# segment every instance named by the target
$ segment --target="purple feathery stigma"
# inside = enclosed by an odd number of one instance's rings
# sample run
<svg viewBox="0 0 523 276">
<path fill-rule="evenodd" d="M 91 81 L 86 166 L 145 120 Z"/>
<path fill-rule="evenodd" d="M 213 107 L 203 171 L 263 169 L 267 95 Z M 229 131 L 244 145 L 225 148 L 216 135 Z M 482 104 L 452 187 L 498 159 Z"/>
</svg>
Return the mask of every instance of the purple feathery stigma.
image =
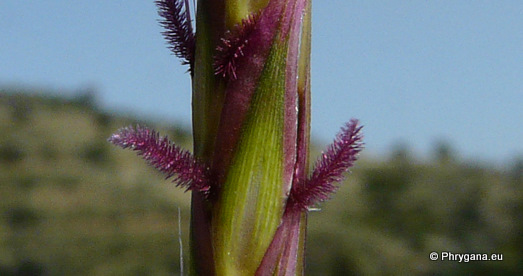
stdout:
<svg viewBox="0 0 523 276">
<path fill-rule="evenodd" d="M 140 155 L 151 165 L 166 175 L 166 179 L 173 177 L 173 182 L 177 182 L 177 186 L 183 187 L 189 190 L 207 193 L 210 188 L 208 178 L 208 169 L 200 163 L 187 151 L 183 150 L 170 141 L 165 137 L 160 137 L 158 133 L 145 127 L 136 126 L 136 129 L 129 127 L 123 128 L 109 138 L 110 142 L 125 149 L 130 148 L 135 151 Z"/>
<path fill-rule="evenodd" d="M 188 0 L 159 0 L 155 2 L 158 8 L 158 14 L 163 18 L 159 22 L 161 26 L 166 30 L 162 33 L 167 41 L 171 45 L 169 47 L 176 56 L 182 59 L 182 64 L 186 65 L 186 64 L 190 65 L 190 71 L 192 72 L 194 61 L 195 38 L 192 26 Z"/>
<path fill-rule="evenodd" d="M 361 130 L 363 126 L 359 126 L 357 120 L 353 119 L 343 128 L 334 141 L 322 155 L 317 162 L 310 178 L 306 181 L 304 185 L 297 185 L 292 189 L 290 197 L 290 203 L 298 210 L 306 210 L 317 203 L 328 199 L 332 193 L 336 191 L 338 187 L 335 183 L 343 180 L 345 172 L 349 170 L 357 159 L 359 153 L 363 147 Z"/>
<path fill-rule="evenodd" d="M 214 63 L 215 70 L 215 74 L 224 77 L 228 77 L 233 79 L 237 78 L 236 72 L 237 62 L 244 54 L 243 50 L 249 42 L 249 36 L 255 28 L 258 15 L 256 14 L 250 14 L 247 18 L 242 20 L 241 24 L 236 25 L 233 29 L 226 32 L 223 38 L 221 38 L 221 44 L 216 48 L 217 52 Z"/>
</svg>

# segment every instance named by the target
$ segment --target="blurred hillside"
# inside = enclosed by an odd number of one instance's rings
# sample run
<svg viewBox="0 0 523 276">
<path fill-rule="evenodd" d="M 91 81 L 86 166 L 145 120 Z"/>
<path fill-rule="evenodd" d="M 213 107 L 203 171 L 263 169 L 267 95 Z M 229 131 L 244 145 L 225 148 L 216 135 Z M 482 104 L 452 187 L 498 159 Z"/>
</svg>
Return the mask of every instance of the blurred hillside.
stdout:
<svg viewBox="0 0 523 276">
<path fill-rule="evenodd" d="M 110 145 L 106 140 L 117 128 L 138 123 L 150 126 L 185 148 L 191 149 L 190 132 L 175 126 L 144 121 L 128 116 L 116 116 L 98 108 L 93 94 L 85 93 L 72 98 L 44 96 L 39 92 L 0 88 L 0 275 L 177 275 L 180 271 L 178 224 L 178 208 L 180 208 L 184 257 L 188 258 L 188 236 L 190 195 L 178 189 L 133 153 Z M 321 205 L 321 212 L 311 212 L 309 218 L 307 275 L 385 275 L 396 274 L 425 275 L 429 274 L 448 275 L 474 274 L 519 275 L 523 274 L 523 190 L 523 160 L 517 161 L 510 167 L 499 169 L 470 164 L 456 159 L 449 145 L 437 145 L 432 163 L 418 162 L 404 149 L 398 148 L 395 154 L 381 160 L 362 159 L 332 201 Z M 503 254 L 503 261 L 430 261 L 429 254 L 433 251 L 439 252 Z"/>
</svg>

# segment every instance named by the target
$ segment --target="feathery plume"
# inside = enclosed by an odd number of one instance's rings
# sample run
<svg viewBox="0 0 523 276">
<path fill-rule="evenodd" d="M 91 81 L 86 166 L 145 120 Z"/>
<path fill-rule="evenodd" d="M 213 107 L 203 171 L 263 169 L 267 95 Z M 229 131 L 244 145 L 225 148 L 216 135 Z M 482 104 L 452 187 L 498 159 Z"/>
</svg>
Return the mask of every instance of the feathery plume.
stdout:
<svg viewBox="0 0 523 276">
<path fill-rule="evenodd" d="M 359 126 L 357 120 L 353 119 L 343 128 L 334 141 L 322 155 L 316 163 L 312 174 L 308 180 L 302 185 L 293 185 L 289 199 L 289 203 L 291 207 L 299 210 L 306 210 L 316 204 L 329 198 L 331 194 L 337 190 L 338 186 L 333 183 L 344 180 L 344 174 L 354 163 L 363 147 L 361 130 L 363 126 Z"/>
<path fill-rule="evenodd" d="M 137 152 L 151 165 L 166 175 L 166 179 L 173 177 L 173 181 L 179 186 L 183 187 L 189 190 L 202 192 L 208 194 L 210 189 L 208 173 L 208 169 L 200 163 L 187 151 L 183 150 L 169 141 L 167 137 L 160 137 L 158 133 L 145 127 L 137 126 L 135 130 L 133 127 L 126 127 L 121 129 L 116 133 L 111 136 L 108 140 L 112 143 L 123 148 L 129 148 Z"/>
<path fill-rule="evenodd" d="M 184 65 L 188 64 L 191 68 L 188 70 L 192 72 L 194 61 L 195 39 L 192 26 L 188 0 L 159 0 L 155 2 L 158 8 L 158 15 L 164 18 L 159 21 L 160 25 L 164 27 L 165 31 L 162 33 L 167 41 L 171 45 L 169 47 L 176 56 L 182 59 L 182 64 Z"/>
<path fill-rule="evenodd" d="M 247 18 L 242 20 L 241 24 L 237 24 L 233 29 L 226 32 L 223 38 L 221 38 L 221 44 L 216 47 L 217 53 L 215 57 L 214 65 L 215 69 L 215 74 L 224 77 L 229 77 L 235 79 L 237 78 L 236 73 L 236 64 L 239 59 L 244 56 L 243 50 L 249 42 L 249 37 L 256 25 L 257 14 L 250 14 Z"/>
</svg>

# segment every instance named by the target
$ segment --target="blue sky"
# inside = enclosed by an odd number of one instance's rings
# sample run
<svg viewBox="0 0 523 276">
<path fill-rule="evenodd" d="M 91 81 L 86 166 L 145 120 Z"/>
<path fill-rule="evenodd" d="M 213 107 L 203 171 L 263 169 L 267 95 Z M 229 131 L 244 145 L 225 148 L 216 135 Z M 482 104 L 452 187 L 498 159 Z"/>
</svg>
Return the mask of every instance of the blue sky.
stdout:
<svg viewBox="0 0 523 276">
<path fill-rule="evenodd" d="M 323 0 L 314 2 L 312 71 L 313 115 L 312 123 L 313 135 L 323 143 L 329 143 L 341 126 L 352 117 L 360 119 L 365 126 L 367 153 L 374 155 L 387 154 L 397 143 L 403 143 L 420 156 L 426 156 L 438 140 L 449 141 L 463 158 L 503 163 L 523 155 L 523 1 L 361 1 Z M 84 87 L 96 87 L 101 105 L 108 109 L 190 125 L 190 81 L 185 69 L 166 47 L 157 21 L 158 17 L 152 0 L 116 1 L 9 0 L 0 2 L 0 85 L 19 85 L 75 91 Z"/>
</svg>

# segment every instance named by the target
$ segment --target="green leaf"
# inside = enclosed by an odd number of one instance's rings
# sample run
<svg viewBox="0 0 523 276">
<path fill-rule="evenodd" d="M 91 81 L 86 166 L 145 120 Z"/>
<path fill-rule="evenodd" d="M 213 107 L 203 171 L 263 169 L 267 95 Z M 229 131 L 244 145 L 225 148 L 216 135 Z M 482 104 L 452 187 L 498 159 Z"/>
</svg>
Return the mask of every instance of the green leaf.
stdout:
<svg viewBox="0 0 523 276">
<path fill-rule="evenodd" d="M 215 208 L 213 219 L 213 228 L 216 270 L 217 275 L 253 275 L 262 259 L 272 239 L 281 219 L 286 198 L 284 189 L 283 176 L 284 162 L 283 157 L 284 151 L 283 147 L 285 79 L 287 44 L 275 39 L 253 97 L 247 118 L 243 126 L 239 142 L 236 148 L 232 162 Z"/>
</svg>

